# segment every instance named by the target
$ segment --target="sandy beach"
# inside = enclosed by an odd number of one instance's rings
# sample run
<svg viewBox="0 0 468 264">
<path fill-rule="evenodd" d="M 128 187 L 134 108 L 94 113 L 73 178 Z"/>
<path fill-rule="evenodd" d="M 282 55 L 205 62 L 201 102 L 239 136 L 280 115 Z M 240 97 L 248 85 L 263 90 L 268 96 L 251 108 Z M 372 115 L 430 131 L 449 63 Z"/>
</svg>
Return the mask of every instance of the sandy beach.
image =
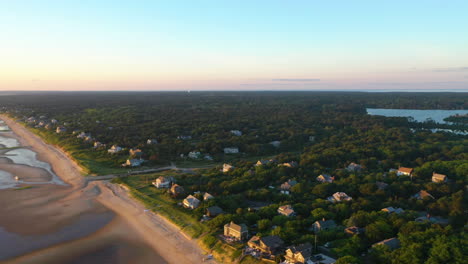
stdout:
<svg viewBox="0 0 468 264">
<path fill-rule="evenodd" d="M 9 189 L 0 190 L 0 244 L 5 245 L 0 248 L 0 262 L 5 263 L 182 263 L 201 263 L 206 252 L 202 251 L 195 240 L 187 238 L 177 227 L 159 215 L 144 211 L 145 207 L 132 199 L 124 188 L 105 181 L 87 181 L 82 174 L 80 167 L 69 158 L 66 153 L 55 147 L 44 143 L 40 138 L 5 116 L 0 116 L 11 129 L 13 133 L 9 135 L 17 139 L 22 146 L 26 146 L 37 154 L 37 159 L 50 164 L 53 174 L 57 175 L 65 184 L 33 184 L 30 188 L 21 190 Z M 16 175 L 38 181 L 48 181 L 52 175 L 43 169 L 12 163 L 5 159 L 0 162 L 0 169 Z M 206 263 L 217 263 L 213 260 Z"/>
</svg>

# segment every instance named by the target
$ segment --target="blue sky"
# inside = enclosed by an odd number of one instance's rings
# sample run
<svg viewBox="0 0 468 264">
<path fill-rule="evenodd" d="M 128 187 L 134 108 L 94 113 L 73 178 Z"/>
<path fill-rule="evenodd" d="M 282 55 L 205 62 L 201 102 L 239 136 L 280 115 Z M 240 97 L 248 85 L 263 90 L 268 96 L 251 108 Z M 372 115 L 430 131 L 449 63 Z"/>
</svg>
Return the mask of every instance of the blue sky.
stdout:
<svg viewBox="0 0 468 264">
<path fill-rule="evenodd" d="M 202 89 L 237 90 L 316 89 L 320 90 L 399 89 L 468 89 L 468 1 L 218 1 L 126 1 L 22 0 L 8 1 L 0 1 L 0 90 L 173 90 Z"/>
</svg>

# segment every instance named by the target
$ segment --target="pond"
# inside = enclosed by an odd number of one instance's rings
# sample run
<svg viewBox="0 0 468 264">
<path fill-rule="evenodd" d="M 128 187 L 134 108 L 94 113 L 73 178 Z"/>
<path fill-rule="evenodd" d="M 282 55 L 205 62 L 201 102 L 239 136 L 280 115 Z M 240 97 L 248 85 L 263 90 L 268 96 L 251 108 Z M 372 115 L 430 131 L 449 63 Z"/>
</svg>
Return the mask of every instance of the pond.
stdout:
<svg viewBox="0 0 468 264">
<path fill-rule="evenodd" d="M 458 115 L 464 115 L 468 114 L 468 110 L 436 110 L 428 109 L 430 110 L 407 109 L 388 109 L 370 108 L 366 108 L 368 115 L 377 115 L 389 117 L 410 117 L 414 119 L 414 121 L 420 122 L 424 122 L 429 120 L 433 120 L 437 123 L 444 124 L 452 124 L 443 120 L 449 116 Z"/>
</svg>

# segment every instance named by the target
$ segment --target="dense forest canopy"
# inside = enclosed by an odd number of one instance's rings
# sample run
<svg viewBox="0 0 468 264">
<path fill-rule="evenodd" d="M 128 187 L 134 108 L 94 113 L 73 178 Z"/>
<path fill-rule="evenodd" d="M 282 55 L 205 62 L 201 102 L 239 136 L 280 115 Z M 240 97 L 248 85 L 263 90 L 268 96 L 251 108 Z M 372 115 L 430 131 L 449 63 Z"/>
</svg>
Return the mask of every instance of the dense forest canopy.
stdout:
<svg viewBox="0 0 468 264">
<path fill-rule="evenodd" d="M 359 262 L 376 263 L 462 263 L 466 256 L 467 237 L 464 231 L 467 223 L 466 208 L 467 201 L 466 186 L 468 179 L 468 136 L 442 132 L 434 133 L 424 128 L 466 129 L 465 117 L 447 118 L 455 124 L 417 123 L 402 117 L 367 116 L 366 108 L 434 109 L 468 109 L 468 93 L 369 93 L 347 92 L 192 92 L 84 93 L 47 93 L 0 96 L 0 106 L 14 116 L 24 120 L 32 116 L 58 120 L 57 126 L 64 126 L 69 130 L 62 134 L 40 128 L 46 135 L 92 156 L 87 159 L 101 159 L 111 166 L 118 166 L 129 154 L 111 155 L 104 149 L 92 150 L 92 144 L 83 142 L 70 133 L 74 130 L 91 133 L 92 137 L 110 147 L 113 143 L 126 148 L 138 147 L 143 150 L 144 158 L 155 164 L 183 160 L 180 155 L 196 151 L 214 156 L 213 166 L 194 174 L 177 175 L 177 182 L 184 187 L 187 193 L 208 192 L 216 197 L 189 213 L 195 219 L 200 219 L 208 206 L 217 205 L 226 212 L 206 222 L 214 235 L 221 232 L 223 225 L 232 220 L 247 224 L 250 231 L 262 235 L 279 235 L 288 245 L 314 241 L 316 235 L 321 245 L 331 241 L 330 254 L 339 259 L 339 263 Z M 316 234 L 311 229 L 313 222 L 326 218 L 335 220 L 337 228 Z M 376 242 L 397 236 L 402 247 L 393 251 L 386 247 L 376 247 L 368 253 L 369 248 Z M 349 201 L 331 203 L 328 198 L 336 192 L 343 192 L 353 198 Z M 292 217 L 278 215 L 277 210 L 280 205 L 291 205 L 297 214 Z M 340 228 L 355 226 L 367 230 L 364 234 L 348 236 Z M 438 223 L 414 221 L 426 215 L 432 215 L 445 220 Z M 296 182 L 287 194 L 280 192 L 280 186 L 292 178 Z M 415 168 L 411 176 L 397 174 L 394 170 L 400 167 Z M 321 183 L 315 179 L 322 174 L 333 175 L 333 182 Z M 449 181 L 437 183 L 432 180 L 433 173 L 446 175 Z M 381 212 L 384 207 L 402 208 L 405 212 L 400 214 Z M 238 147 L 240 154 L 226 154 L 222 151 L 227 147 Z M 224 173 L 220 162 L 227 162 L 235 167 Z M 263 158 L 273 160 L 265 165 L 255 166 L 255 162 Z M 351 163 L 360 164 L 360 170 L 344 169 Z M 414 198 L 422 190 L 431 195 L 422 199 Z M 248 210 L 254 204 L 264 205 L 255 212 Z M 291 161 L 297 162 L 297 166 L 280 166 Z M 147 139 L 156 139 L 158 143 L 147 145 Z M 239 130 L 242 135 L 237 135 L 230 130 Z M 269 143 L 280 141 L 278 146 Z"/>
</svg>

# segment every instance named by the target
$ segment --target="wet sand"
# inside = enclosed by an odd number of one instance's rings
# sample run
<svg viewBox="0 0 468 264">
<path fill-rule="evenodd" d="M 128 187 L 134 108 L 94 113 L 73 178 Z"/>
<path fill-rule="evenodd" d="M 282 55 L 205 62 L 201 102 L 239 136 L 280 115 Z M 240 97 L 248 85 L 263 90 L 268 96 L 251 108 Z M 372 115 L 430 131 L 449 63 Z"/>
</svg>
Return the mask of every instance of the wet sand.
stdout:
<svg viewBox="0 0 468 264">
<path fill-rule="evenodd" d="M 144 207 L 130 197 L 125 189 L 104 181 L 87 182 L 79 167 L 59 149 L 46 144 L 39 138 L 23 127 L 4 116 L 0 116 L 15 134 L 9 135 L 17 138 L 23 146 L 27 146 L 36 153 L 39 160 L 49 163 L 53 172 L 68 184 L 31 184 L 29 189 L 18 190 L 10 189 L 0 190 L 0 260 L 6 263 L 179 263 L 201 263 L 204 253 L 195 240 L 187 238 L 178 228 L 160 216 L 152 213 L 144 212 Z M 15 175 L 35 175 L 37 181 L 49 181 L 51 175 L 43 169 L 16 164 L 3 160 L 0 164 L 0 169 Z"/>
</svg>

